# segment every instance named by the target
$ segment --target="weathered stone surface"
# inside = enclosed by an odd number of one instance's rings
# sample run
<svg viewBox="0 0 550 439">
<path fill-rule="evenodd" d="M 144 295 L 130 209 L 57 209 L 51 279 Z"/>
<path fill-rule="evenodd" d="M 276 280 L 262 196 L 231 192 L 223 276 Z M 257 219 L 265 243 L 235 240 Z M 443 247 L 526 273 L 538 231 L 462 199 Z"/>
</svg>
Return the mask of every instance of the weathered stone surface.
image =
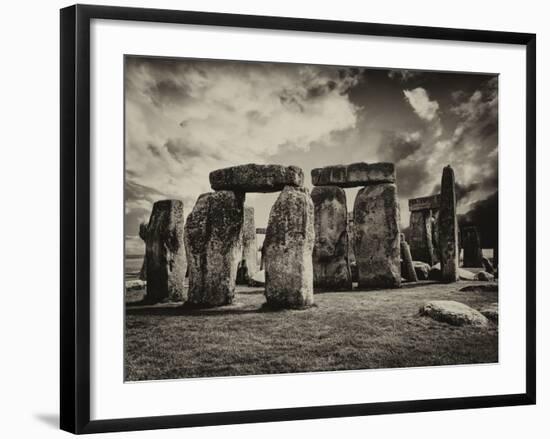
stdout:
<svg viewBox="0 0 550 439">
<path fill-rule="evenodd" d="M 481 309 L 480 312 L 483 315 L 488 319 L 498 324 L 499 316 L 498 303 L 493 303 Z"/>
<path fill-rule="evenodd" d="M 290 308 L 302 308 L 313 304 L 313 272 L 312 255 L 315 237 L 314 228 L 314 208 L 312 200 L 307 189 L 287 186 L 281 193 L 271 209 L 264 245 L 266 284 L 264 289 L 268 305 L 275 307 Z"/>
<path fill-rule="evenodd" d="M 340 165 L 328 166 L 321 168 L 314 168 L 311 172 L 313 186 L 325 186 L 332 185 L 345 188 L 363 186 L 384 183 L 395 183 L 395 168 L 393 163 L 375 163 L 369 164 L 362 162 L 345 165 Z"/>
<path fill-rule="evenodd" d="M 439 210 L 432 210 L 432 235 L 433 253 L 434 263 L 440 262 L 441 258 L 441 249 L 439 237 Z"/>
<path fill-rule="evenodd" d="M 460 302 L 443 300 L 429 302 L 420 308 L 420 314 L 429 316 L 435 320 L 451 324 L 457 326 L 469 325 L 483 327 L 488 326 L 488 319 L 476 310 Z"/>
<path fill-rule="evenodd" d="M 256 230 L 254 216 L 254 208 L 250 206 L 245 206 L 244 209 L 243 232 L 243 248 L 242 259 L 246 261 L 247 272 L 249 277 L 253 276 L 259 269 L 257 252 L 258 254 L 258 246 L 256 236 Z"/>
<path fill-rule="evenodd" d="M 354 228 L 353 211 L 348 211 L 348 224 L 347 228 L 348 240 L 348 261 L 349 265 L 356 264 L 354 249 L 354 241 L 355 239 Z"/>
<path fill-rule="evenodd" d="M 186 261 L 183 236 L 184 222 L 183 203 L 178 200 L 163 200 L 154 203 L 147 229 L 146 250 L 147 268 L 147 287 L 146 300 L 152 303 L 168 300 L 175 301 L 186 301 L 186 294 L 184 288 L 184 280 L 186 268 Z"/>
<path fill-rule="evenodd" d="M 441 267 L 441 280 L 446 283 L 455 282 L 459 279 L 458 268 L 459 249 L 458 240 L 458 226 L 456 212 L 456 202 L 455 181 L 454 172 L 451 166 L 446 166 L 443 170 L 441 185 L 440 205 L 439 216 L 439 232 Z"/>
<path fill-rule="evenodd" d="M 146 253 L 143 258 L 143 260 L 139 275 L 139 279 L 143 281 L 146 281 L 147 275 L 147 264 Z M 147 224 L 145 223 L 141 223 L 139 227 L 139 235 L 146 245 L 147 235 Z"/>
<path fill-rule="evenodd" d="M 340 290 L 350 290 L 352 286 L 351 274 L 348 262 L 348 241 L 347 228 L 348 227 L 346 197 L 344 190 L 336 186 L 319 186 L 312 189 L 311 196 L 314 206 L 314 218 L 315 240 L 313 252 L 314 287 L 319 289 Z"/>
<path fill-rule="evenodd" d="M 428 280 L 429 276 L 430 269 L 430 265 L 424 262 L 420 261 L 413 261 L 413 265 L 418 280 Z"/>
<path fill-rule="evenodd" d="M 364 187 L 357 194 L 354 205 L 354 224 L 355 240 L 354 245 L 358 271 L 358 282 L 360 288 L 390 288 L 399 287 L 401 283 L 399 211 L 396 186 L 392 184 L 382 184 Z"/>
<path fill-rule="evenodd" d="M 412 258 L 415 260 L 422 261 L 428 263 L 430 266 L 436 264 L 436 259 L 434 254 L 433 235 L 433 218 L 430 210 L 420 210 L 411 212 L 410 216 L 409 231 L 410 249 Z"/>
<path fill-rule="evenodd" d="M 474 280 L 483 281 L 494 281 L 494 277 L 493 275 L 489 273 L 484 271 L 480 271 L 474 276 Z"/>
<path fill-rule="evenodd" d="M 411 199 L 408 200 L 409 208 L 410 212 L 426 210 L 435 210 L 439 209 L 440 203 L 440 194 L 430 196 L 422 197 Z"/>
<path fill-rule="evenodd" d="M 466 226 L 462 231 L 461 237 L 462 247 L 464 249 L 463 258 L 463 267 L 483 267 L 482 256 L 482 251 L 480 243 L 480 239 L 477 228 L 474 226 Z"/>
<path fill-rule="evenodd" d="M 401 252 L 401 274 L 404 279 L 411 282 L 417 282 L 418 280 L 415 269 L 412 259 L 410 249 L 408 244 L 405 240 L 403 234 L 401 234 L 401 240 L 400 244 Z"/>
<path fill-rule="evenodd" d="M 185 225 L 185 243 L 189 267 L 189 285 L 188 302 L 194 304 L 205 306 L 218 306 L 230 304 L 234 296 L 237 267 L 242 255 L 242 243 L 243 211 L 244 195 L 229 191 L 202 194 L 198 199 Z"/>
<path fill-rule="evenodd" d="M 270 165 L 246 164 L 220 169 L 210 172 L 209 177 L 212 189 L 217 190 L 232 190 L 242 192 L 259 192 L 263 193 L 280 191 L 286 186 L 294 186 L 299 187 L 303 186 L 304 176 L 301 168 L 294 166 Z"/>
</svg>

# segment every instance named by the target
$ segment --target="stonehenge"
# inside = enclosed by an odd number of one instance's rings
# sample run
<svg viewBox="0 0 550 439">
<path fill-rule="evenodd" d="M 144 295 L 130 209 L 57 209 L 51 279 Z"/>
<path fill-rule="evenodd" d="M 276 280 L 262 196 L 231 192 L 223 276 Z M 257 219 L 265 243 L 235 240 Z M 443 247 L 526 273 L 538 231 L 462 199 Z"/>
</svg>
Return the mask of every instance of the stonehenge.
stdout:
<svg viewBox="0 0 550 439">
<path fill-rule="evenodd" d="M 431 266 L 435 265 L 438 261 L 438 255 L 437 244 L 435 243 L 436 225 L 436 218 L 439 210 L 440 198 L 439 194 L 431 196 L 413 199 L 409 199 L 410 223 L 410 234 L 409 238 L 411 255 L 413 260 L 427 263 Z"/>
<path fill-rule="evenodd" d="M 361 162 L 347 165 L 339 165 L 313 169 L 311 173 L 314 189 L 334 186 L 340 188 L 361 187 L 355 199 L 353 211 L 353 243 L 359 288 L 395 288 L 401 285 L 399 211 L 394 163 L 377 163 L 369 164 Z M 336 215 L 329 212 L 333 208 L 331 204 L 318 202 L 320 207 L 316 211 L 316 224 L 329 223 L 327 217 Z M 314 259 L 314 271 L 318 273 L 326 269 L 326 260 Z M 326 236 L 320 236 L 315 238 L 320 244 L 326 242 Z M 340 226 L 341 233 L 348 233 L 349 223 L 346 228 Z M 347 264 L 350 275 L 351 273 L 348 256 Z M 320 193 L 329 189 L 318 189 Z M 340 241 L 345 242 L 345 237 Z M 341 258 L 340 264 L 344 263 Z"/>
<path fill-rule="evenodd" d="M 147 278 L 146 299 L 150 304 L 167 300 L 176 301 L 185 301 L 186 297 L 184 286 L 184 280 L 186 269 L 186 259 L 185 255 L 183 226 L 184 222 L 183 209 L 183 203 L 178 200 L 164 200 L 154 203 L 152 211 L 147 228 L 146 245 L 146 264 Z"/>
<path fill-rule="evenodd" d="M 313 203 L 308 190 L 302 187 L 286 186 L 272 207 L 270 214 L 264 243 L 265 259 L 265 295 L 268 305 L 278 308 L 302 308 L 313 304 L 313 270 L 312 257 L 315 235 L 313 223 L 314 211 Z"/>
<path fill-rule="evenodd" d="M 280 308 L 302 308 L 314 304 L 314 291 L 350 291 L 356 279 L 359 288 L 399 288 L 402 280 L 412 282 L 428 278 L 451 282 L 459 280 L 458 256 L 459 248 L 454 173 L 450 165 L 443 169 L 440 194 L 409 200 L 410 232 L 408 243 L 400 230 L 400 216 L 394 165 L 390 163 L 355 163 L 313 169 L 311 173 L 313 188 L 311 193 L 304 186 L 303 170 L 294 166 L 247 164 L 212 171 L 209 177 L 213 191 L 200 195 L 184 223 L 182 201 L 164 200 L 155 203 L 148 224 L 140 225 L 140 235 L 147 245 L 143 266 L 148 280 L 146 300 L 154 303 L 166 300 L 181 301 L 204 307 L 223 306 L 233 303 L 236 283 L 247 284 L 257 272 L 265 277 L 265 297 L 268 305 Z M 267 228 L 256 228 L 253 207 L 245 206 L 246 192 L 276 192 L 280 192 L 270 211 Z M 475 227 L 466 227 L 462 234 L 465 266 L 483 267 L 479 236 Z M 359 187 L 352 211 L 348 211 L 345 188 Z M 259 263 L 257 234 L 266 234 Z M 186 269 L 189 277 L 189 288 L 183 288 Z"/>
<path fill-rule="evenodd" d="M 461 269 L 463 273 L 467 272 L 459 267 L 460 243 L 462 243 L 465 250 L 464 257 L 464 267 L 479 267 L 483 265 L 479 236 L 475 227 L 465 227 L 461 235 L 458 225 L 456 190 L 454 172 L 450 164 L 443 169 L 440 194 L 424 197 L 409 199 L 410 222 L 409 236 L 411 255 L 416 265 L 423 262 L 432 267 L 430 279 L 445 282 L 454 282 L 459 281 Z"/>
<path fill-rule="evenodd" d="M 338 290 L 349 290 L 353 287 L 350 268 L 348 261 L 348 224 L 346 198 L 344 190 L 336 186 L 315 186 L 311 193 L 314 206 L 315 245 L 313 251 L 314 287 L 323 289 Z"/>
<path fill-rule="evenodd" d="M 256 234 L 253 210 L 244 207 L 245 194 L 250 191 L 263 193 L 282 191 L 272 209 L 266 233 L 263 252 L 265 259 L 265 293 L 268 304 L 279 307 L 298 308 L 313 305 L 313 281 L 312 256 L 314 236 L 313 225 L 313 204 L 308 190 L 303 187 L 303 170 L 294 166 L 245 164 L 212 171 L 209 176 L 210 183 L 215 192 L 203 194 L 199 197 L 185 225 L 185 243 L 189 266 L 189 284 L 188 303 L 204 306 L 220 306 L 230 304 L 233 300 L 239 263 L 248 276 L 257 271 Z"/>
</svg>

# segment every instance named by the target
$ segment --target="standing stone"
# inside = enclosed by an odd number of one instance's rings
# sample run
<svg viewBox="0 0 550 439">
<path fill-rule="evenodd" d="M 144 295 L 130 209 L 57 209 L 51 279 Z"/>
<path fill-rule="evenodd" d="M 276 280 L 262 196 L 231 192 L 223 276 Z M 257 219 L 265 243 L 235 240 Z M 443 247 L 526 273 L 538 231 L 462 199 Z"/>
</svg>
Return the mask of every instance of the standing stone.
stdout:
<svg viewBox="0 0 550 439">
<path fill-rule="evenodd" d="M 237 268 L 242 256 L 242 239 L 244 194 L 227 191 L 201 194 L 185 223 L 185 244 L 189 267 L 189 285 L 188 302 L 194 304 L 205 306 L 218 306 L 230 304 L 234 298 Z"/>
<path fill-rule="evenodd" d="M 443 169 L 441 184 L 441 190 L 438 231 L 440 246 L 441 268 L 441 281 L 447 283 L 459 281 L 458 263 L 459 257 L 458 232 L 458 228 L 456 212 L 456 200 L 454 172 L 450 164 Z"/>
<path fill-rule="evenodd" d="M 464 250 L 463 261 L 463 267 L 483 267 L 482 255 L 482 251 L 480 243 L 480 240 L 477 228 L 473 226 L 468 226 L 464 228 L 462 235 L 462 246 Z"/>
<path fill-rule="evenodd" d="M 348 237 L 348 262 L 350 269 L 351 274 L 352 282 L 357 282 L 358 280 L 357 269 L 357 265 L 355 257 L 354 247 L 355 237 L 354 228 L 353 211 L 348 211 L 348 225 L 347 229 Z"/>
<path fill-rule="evenodd" d="M 381 184 L 362 188 L 357 194 L 354 205 L 355 244 L 355 254 L 358 271 L 358 282 L 360 288 L 392 288 L 401 286 L 399 211 L 396 184 Z"/>
<path fill-rule="evenodd" d="M 183 204 L 180 200 L 164 200 L 155 202 L 147 228 L 146 253 L 147 287 L 146 298 L 148 302 L 154 303 L 166 300 L 177 301 L 185 301 L 184 281 L 186 266 L 183 231 L 184 227 Z"/>
<path fill-rule="evenodd" d="M 348 254 L 347 213 L 346 196 L 344 190 L 336 186 L 318 186 L 313 188 L 311 195 L 314 205 L 315 242 L 313 252 L 314 287 L 332 290 L 351 290 L 352 285 L 350 268 L 348 262 Z"/>
<path fill-rule="evenodd" d="M 146 253 L 143 258 L 142 266 L 140 270 L 139 276 L 139 280 L 146 281 L 147 277 L 147 262 Z M 143 223 L 141 223 L 139 229 L 139 235 L 146 245 L 147 239 L 147 224 Z"/>
<path fill-rule="evenodd" d="M 429 210 L 422 210 L 412 211 L 410 215 L 410 249 L 412 257 L 415 260 L 425 262 L 431 266 L 435 264 L 432 226 L 433 222 L 431 211 Z"/>
<path fill-rule="evenodd" d="M 266 282 L 265 291 L 267 302 L 270 306 L 286 308 L 302 308 L 313 304 L 313 276 L 312 255 L 315 237 L 314 228 L 314 208 L 312 200 L 307 189 L 287 186 L 281 193 L 271 209 L 264 243 L 265 267 Z"/>
<path fill-rule="evenodd" d="M 411 282 L 417 282 L 418 280 L 412 258 L 409 246 L 405 239 L 402 233 L 400 237 L 401 257 L 401 271 L 402 277 Z"/>
<path fill-rule="evenodd" d="M 243 234 L 243 247 L 242 258 L 245 262 L 247 269 L 248 277 L 252 278 L 258 270 L 257 242 L 256 235 L 256 230 L 254 216 L 254 208 L 250 206 L 245 206 L 244 209 Z"/>
<path fill-rule="evenodd" d="M 441 248 L 439 238 L 439 210 L 433 210 L 432 213 L 431 225 L 432 229 L 433 258 L 433 262 L 432 266 L 440 262 L 441 260 Z"/>
</svg>

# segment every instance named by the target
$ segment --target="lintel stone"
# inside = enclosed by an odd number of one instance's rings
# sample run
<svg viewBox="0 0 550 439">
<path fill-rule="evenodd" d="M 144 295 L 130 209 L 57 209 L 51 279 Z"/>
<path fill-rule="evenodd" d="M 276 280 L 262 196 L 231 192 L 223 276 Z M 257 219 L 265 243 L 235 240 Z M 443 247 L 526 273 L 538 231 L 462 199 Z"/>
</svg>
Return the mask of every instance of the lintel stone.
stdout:
<svg viewBox="0 0 550 439">
<path fill-rule="evenodd" d="M 422 197 L 411 199 L 409 199 L 409 211 L 411 212 L 430 209 L 439 209 L 440 203 L 440 194 L 430 196 Z"/>
<path fill-rule="evenodd" d="M 217 190 L 230 190 L 240 192 L 257 192 L 264 193 L 281 191 L 285 186 L 302 187 L 304 178 L 302 169 L 298 167 L 294 166 L 250 164 L 246 164 L 215 170 L 209 173 L 209 178 L 212 189 Z"/>
<path fill-rule="evenodd" d="M 340 165 L 328 166 L 321 168 L 314 168 L 311 172 L 313 186 L 338 186 L 344 188 L 368 186 L 374 184 L 391 183 L 395 183 L 395 168 L 394 164 L 385 162 L 368 164 L 364 162 L 360 162 L 347 165 Z"/>
</svg>

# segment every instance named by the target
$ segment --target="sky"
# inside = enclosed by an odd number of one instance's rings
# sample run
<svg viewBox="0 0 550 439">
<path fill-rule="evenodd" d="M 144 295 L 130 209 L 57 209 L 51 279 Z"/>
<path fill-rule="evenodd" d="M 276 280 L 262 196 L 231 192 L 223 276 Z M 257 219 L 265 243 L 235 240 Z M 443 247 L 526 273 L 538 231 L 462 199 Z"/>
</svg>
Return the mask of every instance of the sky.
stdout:
<svg viewBox="0 0 550 439">
<path fill-rule="evenodd" d="M 457 183 L 458 212 L 465 215 L 488 200 L 498 198 L 498 75 L 454 72 L 439 72 L 361 67 L 125 56 L 125 223 L 127 254 L 144 254 L 143 243 L 138 236 L 139 223 L 148 221 L 153 202 L 173 197 L 184 201 L 185 217 L 190 213 L 198 196 L 211 190 L 208 177 L 210 171 L 229 166 L 248 163 L 295 165 L 304 169 L 306 187 L 311 188 L 311 168 L 364 161 L 368 163 L 388 161 L 395 162 L 402 228 L 407 227 L 409 222 L 408 199 L 438 193 L 443 166 L 453 165 Z M 256 227 L 266 227 L 270 209 L 278 194 L 246 194 L 246 204 L 254 207 Z M 357 188 L 346 189 L 348 210 L 352 210 Z"/>
</svg>

